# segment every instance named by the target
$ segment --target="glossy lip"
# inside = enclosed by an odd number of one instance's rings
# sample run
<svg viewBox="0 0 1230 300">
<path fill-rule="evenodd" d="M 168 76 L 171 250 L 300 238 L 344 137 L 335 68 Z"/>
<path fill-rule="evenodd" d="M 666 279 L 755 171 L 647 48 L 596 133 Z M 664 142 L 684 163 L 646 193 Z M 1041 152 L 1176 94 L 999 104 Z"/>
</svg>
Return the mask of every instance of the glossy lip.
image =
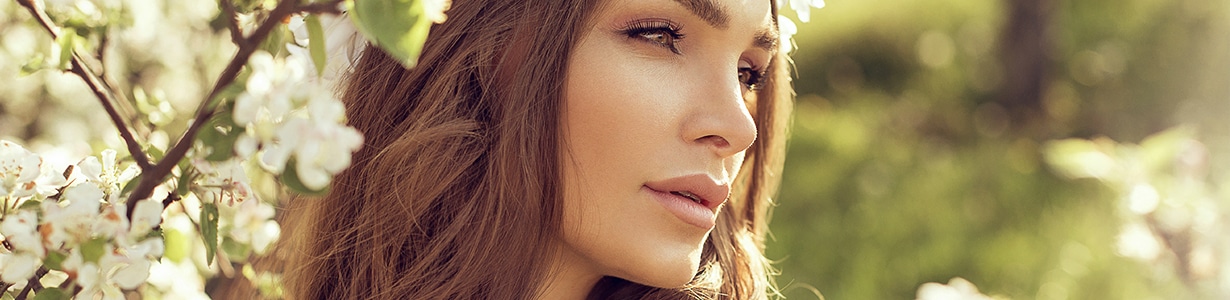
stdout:
<svg viewBox="0 0 1230 300">
<path fill-rule="evenodd" d="M 711 229 L 715 224 L 715 218 L 719 207 L 724 204 L 730 193 L 730 188 L 728 184 L 719 183 L 706 174 L 694 174 L 657 181 L 648 182 L 643 185 L 653 194 L 657 200 L 673 214 L 685 222 L 706 229 Z M 670 193 L 673 192 L 688 192 L 700 198 L 700 203 L 695 202 L 688 198 Z"/>
</svg>

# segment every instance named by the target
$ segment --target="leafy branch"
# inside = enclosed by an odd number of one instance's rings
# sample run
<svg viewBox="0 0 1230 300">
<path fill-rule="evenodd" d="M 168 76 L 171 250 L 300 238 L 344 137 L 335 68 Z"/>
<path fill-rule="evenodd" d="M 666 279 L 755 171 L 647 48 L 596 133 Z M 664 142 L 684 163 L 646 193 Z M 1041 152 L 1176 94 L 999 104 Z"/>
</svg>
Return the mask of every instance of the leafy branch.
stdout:
<svg viewBox="0 0 1230 300">
<path fill-rule="evenodd" d="M 103 276 L 119 276 L 116 282 L 75 282 L 70 274 L 104 259 L 157 259 L 163 251 L 145 247 L 145 243 L 167 243 L 159 236 L 146 234 L 162 227 L 167 207 L 189 193 L 204 193 L 216 197 L 215 201 L 253 198 L 241 163 L 256 152 L 263 153 L 260 167 L 275 174 L 280 172 L 282 184 L 298 192 L 311 193 L 324 190 L 337 172 L 349 165 L 349 160 L 321 160 L 353 153 L 362 143 L 362 134 L 342 123 L 336 109 L 297 115 L 287 121 L 262 123 L 254 116 L 289 101 L 304 107 L 341 106 L 337 99 L 324 92 L 328 82 L 302 90 L 298 85 L 308 80 L 300 65 L 289 64 L 306 52 L 320 77 L 325 73 L 328 58 L 320 15 L 340 14 L 344 3 L 351 14 L 335 21 L 353 21 L 367 40 L 394 54 L 407 67 L 414 65 L 430 24 L 442 22 L 448 4 L 432 5 L 413 0 L 393 3 L 345 0 L 277 0 L 275 5 L 219 0 L 219 19 L 237 48 L 189 119 L 183 132 L 167 150 L 144 147 L 150 129 L 131 105 L 147 105 L 138 90 L 133 104 L 126 93 L 133 91 L 109 79 L 105 55 L 111 40 L 107 32 L 75 31 L 73 22 L 48 17 L 49 7 L 38 0 L 17 0 L 60 46 L 59 70 L 81 77 L 105 109 L 138 167 L 117 168 L 115 150 L 103 150 L 101 162 L 93 156 L 79 163 L 92 184 L 74 184 L 72 166 L 60 176 L 44 169 L 39 176 L 49 182 L 23 182 L 24 193 L 4 197 L 0 218 L 15 216 L 22 227 L 4 232 L 20 245 L 21 263 L 28 268 L 7 274 L 0 290 L 8 290 L 13 283 L 28 282 L 18 300 L 38 293 L 37 299 L 61 299 L 81 291 L 95 293 L 134 288 L 150 275 L 138 265 L 129 265 L 133 272 L 117 272 L 95 268 Z M 229 261 L 227 253 L 219 252 L 218 203 L 203 201 L 199 222 L 187 217 L 202 238 L 208 254 L 207 263 Z M 301 16 L 308 35 L 308 45 L 290 45 L 290 56 L 281 61 L 274 49 L 286 41 L 287 21 Z M 0 141 L 0 145 L 21 159 L 3 164 L 40 170 L 42 159 L 13 142 Z M 39 281 L 50 270 L 69 272 L 71 277 L 56 287 L 43 287 Z M 187 156 L 199 142 L 214 148 L 202 162 L 190 161 Z M 118 231 L 93 229 L 87 232 L 67 232 L 60 228 L 77 228 L 93 223 L 126 228 Z M 160 203 L 153 199 L 155 187 L 165 184 L 177 185 Z M 259 231 L 263 246 L 279 232 L 267 223 Z M 258 16 L 254 26 L 248 27 L 240 23 L 241 12 Z M 279 132 L 277 137 L 252 135 L 253 127 Z M 273 223 L 271 210 L 257 210 L 253 216 Z M 80 266 L 60 265 L 68 257 L 79 257 Z M 95 45 L 78 45 L 85 37 L 99 37 Z M 303 149 L 332 152 L 326 155 L 302 154 Z M 40 205 L 39 195 L 60 205 Z M 233 273 L 229 264 L 222 266 L 228 277 Z M 122 197 L 128 202 L 121 207 L 115 197 Z M 219 189 L 215 192 L 193 189 L 198 187 Z M 8 239 L 0 239 L 13 252 Z M 293 89 L 293 93 L 268 92 Z M 49 250 L 31 247 L 40 243 Z M 245 84 L 264 87 L 245 89 Z M 326 140 L 334 144 L 322 147 Z M 179 168 L 179 176 L 170 175 Z"/>
<path fill-rule="evenodd" d="M 131 216 L 138 200 L 149 197 L 154 188 L 168 176 L 191 147 L 198 133 L 216 112 L 216 106 L 211 105 L 225 88 L 232 84 L 252 54 L 259 48 L 260 42 L 264 40 L 282 20 L 292 15 L 303 11 L 315 4 L 301 5 L 299 0 L 282 0 L 270 13 L 267 19 L 262 22 L 249 37 L 243 37 L 242 32 L 238 34 L 232 33 L 232 37 L 239 36 L 238 51 L 217 80 L 213 88 L 205 99 L 200 103 L 192 123 L 172 148 L 168 151 L 163 159 L 143 176 L 127 201 L 127 214 Z M 336 8 L 342 0 L 329 0 L 329 5 Z M 230 12 L 234 13 L 233 6 Z M 232 15 L 227 17 L 232 18 L 236 16 Z M 232 30 L 238 29 L 235 25 Z"/>
<path fill-rule="evenodd" d="M 303 12 L 316 13 L 337 13 L 342 0 L 331 0 L 323 2 L 303 3 L 298 0 L 281 0 L 264 21 L 248 36 L 244 36 L 238 25 L 234 4 L 227 0 L 222 0 L 220 5 L 227 16 L 232 39 L 239 48 L 233 58 L 219 76 L 207 97 L 199 104 L 192 122 L 170 150 L 156 164 L 152 164 L 134 135 L 132 128 L 125 120 L 113 104 L 115 100 L 113 88 L 91 71 L 74 49 L 61 49 L 71 52 L 71 66 L 68 70 L 84 80 L 102 104 L 125 142 L 130 153 L 144 174 L 127 200 L 127 215 L 131 216 L 138 200 L 148 198 L 156 186 L 163 182 L 176 166 L 186 155 L 200 131 L 217 112 L 217 108 L 214 104 L 221 93 L 233 83 L 248 60 L 260 45 L 281 22 L 292 15 Z M 57 25 L 31 0 L 15 0 L 21 5 L 26 8 L 51 35 L 55 39 L 65 38 Z"/>
<path fill-rule="evenodd" d="M 117 128 L 129 151 L 137 164 L 143 171 L 147 171 L 152 167 L 148 157 L 134 137 L 132 129 L 114 106 L 115 100 L 113 89 L 91 71 L 74 49 L 69 48 L 60 50 L 71 52 L 71 65 L 69 71 L 82 78 L 102 104 L 108 115 Z M 21 6 L 25 7 L 44 29 L 56 40 L 73 37 L 65 37 L 57 25 L 53 24 L 47 14 L 37 7 L 33 0 L 16 0 Z"/>
</svg>

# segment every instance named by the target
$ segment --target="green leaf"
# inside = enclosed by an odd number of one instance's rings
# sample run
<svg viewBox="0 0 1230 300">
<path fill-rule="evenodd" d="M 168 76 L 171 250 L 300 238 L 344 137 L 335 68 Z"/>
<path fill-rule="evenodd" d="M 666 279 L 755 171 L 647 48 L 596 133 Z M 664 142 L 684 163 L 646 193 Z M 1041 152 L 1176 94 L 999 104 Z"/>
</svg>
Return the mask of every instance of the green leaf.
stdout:
<svg viewBox="0 0 1230 300">
<path fill-rule="evenodd" d="M 234 102 L 225 100 L 234 99 L 246 91 L 246 85 L 251 73 L 250 67 L 241 70 L 233 81 L 221 90 L 215 97 L 210 99 L 206 107 L 215 111 L 219 114 L 232 114 Z"/>
<path fill-rule="evenodd" d="M 71 299 L 70 294 L 58 288 L 44 288 L 37 293 L 32 299 L 35 300 L 64 300 Z"/>
<path fill-rule="evenodd" d="M 156 106 L 150 103 L 150 98 L 145 92 L 143 88 L 139 87 L 135 87 L 133 90 L 133 100 L 136 104 L 136 107 L 140 113 L 147 114 L 151 112 L 156 110 Z"/>
<path fill-rule="evenodd" d="M 176 194 L 182 197 L 187 196 L 190 191 L 190 183 L 192 180 L 192 178 L 187 176 L 181 176 L 178 181 L 176 190 Z"/>
<path fill-rule="evenodd" d="M 302 183 L 298 176 L 295 158 L 292 159 L 288 160 L 285 168 L 280 176 L 282 183 L 292 190 L 301 194 L 314 195 L 323 195 L 327 193 L 328 187 L 320 190 L 314 190 L 307 187 Z"/>
<path fill-rule="evenodd" d="M 43 263 L 46 268 L 53 270 L 63 270 L 62 263 L 68 257 L 65 254 L 57 251 L 48 251 Z"/>
<path fill-rule="evenodd" d="M 152 145 L 151 145 L 147 147 L 146 146 L 145 152 L 155 161 L 161 161 L 165 156 L 165 155 L 164 151 Z"/>
<path fill-rule="evenodd" d="M 400 61 L 407 68 L 413 67 L 416 63 L 432 23 L 424 14 L 424 8 L 422 1 L 412 0 L 390 0 L 386 1 L 347 1 L 347 8 L 357 28 L 372 42 Z"/>
<path fill-rule="evenodd" d="M 253 250 L 251 246 L 247 244 L 241 243 L 230 238 L 223 238 L 221 245 L 224 252 L 232 262 L 246 262 Z"/>
<path fill-rule="evenodd" d="M 22 77 L 35 73 L 46 68 L 46 58 L 42 52 L 35 52 L 27 63 L 23 64 L 19 72 L 19 76 Z"/>
<path fill-rule="evenodd" d="M 243 135 L 244 131 L 242 127 L 235 124 L 232 119 L 232 114 L 223 112 L 215 115 L 203 128 L 199 135 L 199 140 L 212 149 L 206 160 L 211 161 L 224 161 L 230 159 L 234 155 L 233 148 L 236 140 Z"/>
<path fill-rule="evenodd" d="M 181 167 L 181 175 L 178 180 L 176 191 L 176 194 L 182 197 L 186 197 L 190 191 L 190 184 L 193 179 L 188 169 Z"/>
<path fill-rule="evenodd" d="M 306 24 L 309 36 L 308 46 L 312 60 L 318 72 L 318 76 L 323 75 L 326 65 L 326 41 L 323 32 L 323 28 L 318 17 L 314 15 L 309 15 L 303 19 Z"/>
<path fill-rule="evenodd" d="M 141 180 L 143 174 L 140 174 L 130 180 L 123 186 L 120 194 L 122 195 L 127 194 L 133 190 L 134 190 Z"/>
<path fill-rule="evenodd" d="M 293 40 L 293 36 L 286 25 L 279 22 L 260 45 L 259 49 L 263 50 L 269 53 L 274 57 L 278 57 L 284 50 L 289 37 Z"/>
<path fill-rule="evenodd" d="M 218 247 L 218 230 L 219 212 L 216 204 L 210 203 L 203 203 L 201 208 L 200 217 L 200 230 L 206 249 L 207 264 L 211 265 Z"/>
<path fill-rule="evenodd" d="M 63 28 L 60 36 L 56 39 L 56 43 L 60 46 L 60 54 L 58 63 L 59 69 L 69 69 L 73 55 L 74 47 L 77 40 L 77 34 L 75 30 L 71 28 Z"/>
<path fill-rule="evenodd" d="M 38 210 L 40 205 L 43 200 L 39 200 L 29 199 L 25 201 L 17 208 L 20 210 L 24 210 L 28 209 L 33 210 Z"/>
<path fill-rule="evenodd" d="M 105 253 L 107 244 L 108 244 L 107 240 L 103 238 L 94 238 L 81 245 L 80 250 L 82 255 L 83 261 L 90 262 L 99 263 L 101 258 Z"/>
<path fill-rule="evenodd" d="M 175 262 L 179 262 L 188 257 L 189 254 L 192 248 L 191 242 L 187 234 L 181 231 L 172 229 L 168 229 L 163 231 L 165 249 L 164 256 L 170 260 Z"/>
<path fill-rule="evenodd" d="M 189 170 L 193 170 L 194 168 L 190 160 L 187 157 L 183 158 L 178 162 L 177 163 L 177 167 L 180 169 L 181 173 L 181 178 L 186 177 L 187 177 L 186 174 L 190 174 L 188 172 Z"/>
</svg>

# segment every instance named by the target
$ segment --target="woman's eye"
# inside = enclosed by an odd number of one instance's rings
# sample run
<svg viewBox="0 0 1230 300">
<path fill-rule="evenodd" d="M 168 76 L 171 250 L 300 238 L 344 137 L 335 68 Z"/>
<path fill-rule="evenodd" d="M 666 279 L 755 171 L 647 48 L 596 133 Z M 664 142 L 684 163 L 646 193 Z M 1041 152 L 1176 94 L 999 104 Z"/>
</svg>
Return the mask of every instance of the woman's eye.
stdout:
<svg viewBox="0 0 1230 300">
<path fill-rule="evenodd" d="M 679 27 L 667 21 L 661 20 L 640 20 L 627 25 L 622 31 L 626 35 L 630 38 L 639 40 L 668 49 L 675 54 L 681 54 L 678 48 L 678 43 L 684 36 L 680 32 Z"/>
<path fill-rule="evenodd" d="M 762 79 L 763 73 L 752 68 L 748 67 L 740 67 L 738 71 L 739 80 L 747 89 L 752 90 L 758 89 L 759 85 L 758 85 Z"/>
<path fill-rule="evenodd" d="M 644 32 L 639 34 L 640 38 L 656 43 L 669 49 L 676 50 L 675 43 L 675 37 L 671 33 L 664 31 L 653 31 L 651 32 Z"/>
</svg>

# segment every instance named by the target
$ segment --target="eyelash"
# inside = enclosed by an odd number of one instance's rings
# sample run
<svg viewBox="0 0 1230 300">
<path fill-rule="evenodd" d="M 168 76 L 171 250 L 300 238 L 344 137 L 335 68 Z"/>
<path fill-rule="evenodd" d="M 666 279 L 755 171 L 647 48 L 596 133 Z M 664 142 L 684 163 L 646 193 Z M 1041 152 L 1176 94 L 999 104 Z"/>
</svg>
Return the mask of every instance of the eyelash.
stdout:
<svg viewBox="0 0 1230 300">
<path fill-rule="evenodd" d="M 637 20 L 630 23 L 623 28 L 621 32 L 630 38 L 638 40 L 665 48 L 677 55 L 683 55 L 676 44 L 686 36 L 678 31 L 682 29 L 673 23 L 665 20 Z M 760 88 L 759 84 L 765 75 L 763 71 L 754 66 L 751 67 L 738 68 L 739 80 L 748 90 L 757 90 Z M 747 78 L 745 79 L 743 74 L 747 74 Z"/>
<path fill-rule="evenodd" d="M 638 20 L 626 25 L 622 32 L 630 38 L 637 39 L 659 46 L 666 48 L 676 54 L 681 54 L 677 46 L 678 41 L 683 39 L 684 35 L 678 32 L 682 29 L 671 22 L 660 20 Z"/>
</svg>

